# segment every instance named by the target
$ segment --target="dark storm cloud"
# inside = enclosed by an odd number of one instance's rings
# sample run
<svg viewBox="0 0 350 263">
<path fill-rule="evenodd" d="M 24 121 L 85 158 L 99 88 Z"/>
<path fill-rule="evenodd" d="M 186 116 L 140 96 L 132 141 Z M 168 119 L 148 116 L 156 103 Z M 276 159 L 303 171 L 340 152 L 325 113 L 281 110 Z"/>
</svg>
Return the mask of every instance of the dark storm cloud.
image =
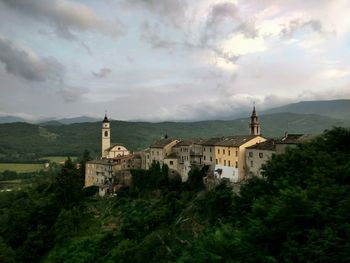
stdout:
<svg viewBox="0 0 350 263">
<path fill-rule="evenodd" d="M 31 81 L 40 81 L 40 82 L 48 80 L 61 80 L 64 72 L 64 66 L 58 62 L 54 57 L 41 58 L 34 53 L 19 46 L 9 40 L 0 38 L 0 60 L 5 66 L 6 71 L 10 74 L 16 75 Z"/>
<path fill-rule="evenodd" d="M 116 36 L 122 33 L 125 29 L 123 25 L 119 22 L 112 23 L 100 18 L 92 9 L 81 3 L 76 3 L 65 0 L 53 0 L 49 1 L 43 0 L 0 0 L 2 2 L 20 14 L 25 15 L 33 19 L 47 22 L 54 27 L 56 35 L 68 39 L 75 39 L 77 35 L 73 32 L 77 30 L 79 31 L 96 30 L 100 32 L 107 33 Z"/>
<path fill-rule="evenodd" d="M 111 69 L 105 67 L 101 69 L 100 70 L 100 71 L 96 73 L 97 72 L 92 72 L 93 76 L 100 78 L 104 78 L 108 76 L 112 72 Z"/>
</svg>

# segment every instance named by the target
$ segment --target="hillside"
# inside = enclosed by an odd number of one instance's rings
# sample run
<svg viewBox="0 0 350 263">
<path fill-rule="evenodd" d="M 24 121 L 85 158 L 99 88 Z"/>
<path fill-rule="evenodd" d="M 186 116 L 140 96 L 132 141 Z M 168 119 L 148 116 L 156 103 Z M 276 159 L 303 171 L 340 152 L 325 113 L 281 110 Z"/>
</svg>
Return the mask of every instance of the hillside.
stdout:
<svg viewBox="0 0 350 263">
<path fill-rule="evenodd" d="M 263 112 L 264 114 L 279 113 L 288 112 L 292 113 L 307 114 L 316 114 L 326 116 L 333 118 L 344 119 L 350 119 L 350 100 L 327 100 L 325 101 L 303 101 L 286 105 L 279 107 L 267 110 Z"/>
<path fill-rule="evenodd" d="M 63 125 L 50 125 L 44 126 L 33 124 L 24 123 L 0 124 L 0 160 L 27 159 L 31 159 L 51 155 L 68 156 L 80 155 L 84 149 L 90 150 L 95 156 L 99 154 L 100 148 L 100 132 L 101 122 L 86 123 Z M 153 141 L 159 138 L 166 133 L 171 137 L 182 139 L 195 138 L 204 138 L 248 133 L 249 118 L 228 121 L 212 121 L 190 122 L 183 123 L 179 122 L 166 122 L 158 123 L 111 121 L 111 139 L 112 143 L 120 143 L 134 151 L 144 149 Z M 261 116 L 260 120 L 262 127 L 262 133 L 266 136 L 273 137 L 282 136 L 287 130 L 291 133 L 319 133 L 334 126 L 339 126 L 348 127 L 350 122 L 342 121 L 327 117 L 316 115 L 307 115 L 288 113 L 280 113 Z"/>
<path fill-rule="evenodd" d="M 338 128 L 326 132 L 319 139 L 288 151 L 284 154 L 274 155 L 264 168 L 264 178 L 253 177 L 242 184 L 238 194 L 223 182 L 209 191 L 202 182 L 207 168 L 190 170 L 189 181 L 182 183 L 178 177 L 168 177 L 168 167 L 155 164 L 148 170 L 132 170 L 132 184 L 118 189 L 116 195 L 108 198 L 94 197 L 98 187 L 82 188 L 84 170 L 78 168 L 68 159 L 61 170 L 51 171 L 32 177 L 27 186 L 13 192 L 0 192 L 0 262 L 85 263 L 110 263 L 114 262 L 151 263 L 216 263 L 229 262 L 246 263 L 307 262 L 348 263 L 350 259 L 349 219 L 350 215 L 350 175 L 349 156 L 350 130 Z"/>
</svg>

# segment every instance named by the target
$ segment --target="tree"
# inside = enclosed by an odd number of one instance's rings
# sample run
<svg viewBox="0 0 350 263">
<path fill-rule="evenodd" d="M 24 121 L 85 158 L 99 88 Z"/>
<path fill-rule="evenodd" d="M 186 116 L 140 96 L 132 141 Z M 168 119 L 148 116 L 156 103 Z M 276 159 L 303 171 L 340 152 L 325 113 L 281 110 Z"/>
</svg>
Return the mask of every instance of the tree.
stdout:
<svg viewBox="0 0 350 263">
<path fill-rule="evenodd" d="M 62 203 L 63 207 L 67 207 L 72 205 L 72 204 L 80 199 L 82 195 L 82 187 L 81 180 L 79 172 L 76 168 L 74 164 L 69 157 L 63 166 L 61 171 L 56 177 L 56 195 L 58 199 Z"/>
</svg>

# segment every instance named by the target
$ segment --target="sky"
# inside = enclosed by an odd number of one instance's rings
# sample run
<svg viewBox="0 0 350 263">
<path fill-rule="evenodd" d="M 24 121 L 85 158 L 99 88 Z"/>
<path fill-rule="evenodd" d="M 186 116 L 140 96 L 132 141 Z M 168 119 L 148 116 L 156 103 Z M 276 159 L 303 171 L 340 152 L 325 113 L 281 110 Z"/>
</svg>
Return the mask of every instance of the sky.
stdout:
<svg viewBox="0 0 350 263">
<path fill-rule="evenodd" d="M 50 117 L 103 116 L 106 110 L 111 118 L 121 120 L 145 120 L 149 121 L 218 119 L 251 109 L 254 102 L 258 110 L 306 100 L 350 99 L 350 1 L 344 0 L 133 0 L 0 0 L 0 115 L 13 115 L 33 120 Z"/>
</svg>

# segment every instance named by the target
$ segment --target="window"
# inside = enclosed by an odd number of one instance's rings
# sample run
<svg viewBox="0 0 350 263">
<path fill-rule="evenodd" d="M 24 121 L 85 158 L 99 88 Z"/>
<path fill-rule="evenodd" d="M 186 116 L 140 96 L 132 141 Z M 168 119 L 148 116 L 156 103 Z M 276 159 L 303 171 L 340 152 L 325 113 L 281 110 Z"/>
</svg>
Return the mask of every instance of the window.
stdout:
<svg viewBox="0 0 350 263">
<path fill-rule="evenodd" d="M 206 150 L 205 146 L 203 149 L 204 153 Z"/>
<path fill-rule="evenodd" d="M 223 149 L 223 154 L 225 154 L 225 149 Z"/>
<path fill-rule="evenodd" d="M 251 161 L 250 166 L 253 167 L 253 161 Z"/>
<path fill-rule="evenodd" d="M 218 154 L 220 154 L 220 149 L 218 149 Z"/>
<path fill-rule="evenodd" d="M 122 148 L 118 147 L 118 151 L 119 150 Z"/>
<path fill-rule="evenodd" d="M 173 161 L 170 161 L 170 165 L 173 165 Z"/>
<path fill-rule="evenodd" d="M 213 160 L 211 156 L 210 159 L 211 163 Z"/>
<path fill-rule="evenodd" d="M 259 158 L 263 158 L 263 153 L 261 151 L 259 154 Z"/>
<path fill-rule="evenodd" d="M 226 166 L 226 160 L 224 160 L 224 166 Z"/>
<path fill-rule="evenodd" d="M 205 161 L 206 160 L 206 156 L 203 156 L 203 160 Z"/>
<path fill-rule="evenodd" d="M 238 168 L 238 162 L 236 160 L 235 167 L 236 168 Z"/>
<path fill-rule="evenodd" d="M 229 149 L 228 152 L 228 156 L 230 156 L 231 151 Z"/>
<path fill-rule="evenodd" d="M 253 157 L 253 152 L 249 152 L 249 157 Z"/>
<path fill-rule="evenodd" d="M 238 155 L 238 151 L 237 150 L 235 154 L 237 158 Z"/>
<path fill-rule="evenodd" d="M 230 167 L 231 166 L 230 159 L 228 162 L 228 166 Z"/>
<path fill-rule="evenodd" d="M 209 148 L 209 151 L 212 152 L 212 148 Z"/>
<path fill-rule="evenodd" d="M 218 164 L 218 159 L 216 159 L 216 164 Z"/>
<path fill-rule="evenodd" d="M 108 137 L 108 131 L 105 131 L 104 134 L 105 137 Z"/>
<path fill-rule="evenodd" d="M 157 150 L 156 154 L 157 152 L 157 156 L 159 156 L 159 152 Z"/>
</svg>

